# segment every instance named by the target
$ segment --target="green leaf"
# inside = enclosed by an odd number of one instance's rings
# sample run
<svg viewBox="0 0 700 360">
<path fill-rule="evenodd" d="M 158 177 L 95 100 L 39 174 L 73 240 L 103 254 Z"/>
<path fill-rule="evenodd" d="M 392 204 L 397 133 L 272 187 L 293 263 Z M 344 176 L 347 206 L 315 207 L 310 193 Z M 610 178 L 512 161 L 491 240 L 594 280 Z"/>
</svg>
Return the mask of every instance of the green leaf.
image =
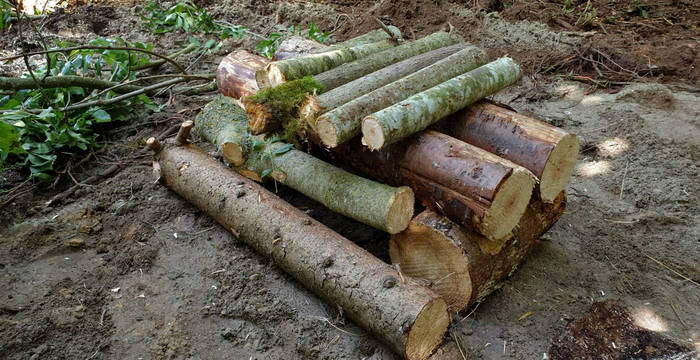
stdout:
<svg viewBox="0 0 700 360">
<path fill-rule="evenodd" d="M 94 118 L 97 123 L 103 123 L 110 122 L 111 120 L 111 116 L 105 110 L 101 109 L 100 109 L 91 114 L 93 118 Z"/>
<path fill-rule="evenodd" d="M 291 150 L 294 146 L 291 144 L 286 144 L 276 149 L 273 153 L 276 155 L 280 155 L 285 153 Z"/>
<path fill-rule="evenodd" d="M 268 175 L 270 174 L 272 170 L 270 169 L 264 169 L 261 173 L 260 177 L 262 178 L 260 179 L 263 179 Z"/>
</svg>

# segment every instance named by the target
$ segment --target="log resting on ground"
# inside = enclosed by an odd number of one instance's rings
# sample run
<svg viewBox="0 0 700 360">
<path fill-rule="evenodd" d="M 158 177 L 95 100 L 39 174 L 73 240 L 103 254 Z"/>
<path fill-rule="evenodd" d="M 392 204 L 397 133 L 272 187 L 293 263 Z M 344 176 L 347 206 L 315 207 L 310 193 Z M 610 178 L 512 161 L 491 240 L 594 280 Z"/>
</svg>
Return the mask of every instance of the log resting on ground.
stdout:
<svg viewBox="0 0 700 360">
<path fill-rule="evenodd" d="M 470 227 L 458 225 L 432 211 L 427 210 L 416 216 L 405 231 L 392 236 L 390 242 L 390 255 L 392 263 L 398 264 L 402 272 L 412 277 L 426 280 L 431 288 L 444 298 L 450 311 L 457 312 L 482 299 L 495 290 L 501 287 L 505 279 L 512 274 L 525 257 L 532 251 L 539 242 L 539 236 L 549 229 L 565 211 L 565 193 L 561 192 L 555 199 L 553 203 L 547 204 L 535 199 L 531 202 L 522 218 L 513 238 L 507 242 L 503 250 L 496 254 L 490 254 L 483 246 L 487 241 Z"/>
<path fill-rule="evenodd" d="M 217 221 L 226 229 L 263 255 L 271 259 L 281 268 L 317 295 L 329 303 L 340 307 L 349 318 L 376 336 L 397 353 L 409 359 L 425 359 L 441 343 L 449 321 L 445 302 L 432 291 L 411 281 L 402 282 L 400 274 L 393 268 L 277 197 L 262 187 L 235 173 L 194 145 L 167 145 L 157 155 L 156 171 L 164 184 Z"/>
<path fill-rule="evenodd" d="M 379 149 L 426 128 L 444 117 L 453 113 L 516 82 L 520 75 L 520 68 L 512 59 L 504 57 L 449 80 L 366 117 L 362 120 L 362 131 L 364 143 L 372 149 Z"/>
<path fill-rule="evenodd" d="M 256 55 L 244 50 L 236 50 L 223 58 L 218 67 L 216 73 L 216 80 L 217 86 L 220 92 L 225 95 L 236 99 L 255 94 L 258 90 L 257 82 L 255 80 L 255 71 L 263 67 L 269 63 L 268 59 L 264 57 Z"/>
<path fill-rule="evenodd" d="M 275 61 L 285 60 L 297 57 L 301 55 L 317 51 L 322 51 L 326 46 L 316 41 L 298 36 L 292 36 L 284 39 L 280 44 L 273 56 Z"/>
<path fill-rule="evenodd" d="M 471 46 L 467 43 L 460 43 L 444 47 L 420 54 L 383 68 L 372 73 L 325 92 L 317 96 L 311 96 L 300 106 L 300 117 L 315 129 L 316 116 L 340 106 L 352 100 L 408 75 L 412 74 L 446 57 Z"/>
<path fill-rule="evenodd" d="M 268 174 L 275 180 L 292 188 L 319 202 L 333 211 L 392 234 L 404 230 L 413 215 L 414 203 L 414 195 L 412 190 L 407 186 L 395 187 L 389 186 L 352 174 L 296 149 L 290 144 L 284 142 L 251 135 L 246 131 L 247 121 L 244 111 L 229 98 L 220 96 L 202 109 L 196 120 L 197 130 L 202 137 L 213 143 L 232 164 L 236 165 L 236 171 L 256 181 L 261 181 Z"/>
<path fill-rule="evenodd" d="M 479 147 L 522 166 L 531 171 L 539 180 L 536 192 L 544 202 L 552 202 L 565 187 L 569 180 L 578 157 L 579 142 L 576 135 L 538 120 L 487 102 L 482 102 L 459 111 L 435 124 L 434 129 Z"/>
<path fill-rule="evenodd" d="M 401 101 L 415 94 L 435 86 L 477 67 L 485 63 L 487 58 L 483 51 L 473 47 L 468 47 L 464 49 L 413 73 L 365 94 L 334 109 L 328 111 L 317 118 L 316 127 L 323 143 L 329 147 L 334 147 L 360 134 L 362 121 L 364 117 Z"/>
<path fill-rule="evenodd" d="M 426 130 L 415 136 L 378 151 L 370 151 L 360 145 L 358 138 L 330 152 L 337 158 L 372 176 L 392 185 L 409 185 L 414 191 L 415 195 L 423 204 L 448 216 L 457 223 L 472 226 L 491 241 L 494 248 L 499 249 L 511 235 L 513 230 L 529 203 L 535 180 L 533 175 L 522 167 L 469 144 L 432 130 Z"/>
</svg>

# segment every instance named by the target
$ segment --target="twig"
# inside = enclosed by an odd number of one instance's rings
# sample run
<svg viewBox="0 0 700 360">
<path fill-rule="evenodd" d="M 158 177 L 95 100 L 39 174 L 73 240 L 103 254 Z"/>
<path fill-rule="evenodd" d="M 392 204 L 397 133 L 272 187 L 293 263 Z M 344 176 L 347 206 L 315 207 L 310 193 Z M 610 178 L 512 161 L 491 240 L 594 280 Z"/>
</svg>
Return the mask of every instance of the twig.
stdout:
<svg viewBox="0 0 700 360">
<path fill-rule="evenodd" d="M 660 265 L 668 270 L 672 272 L 676 275 L 693 284 L 697 286 L 700 286 L 700 284 L 691 279 L 685 275 L 684 275 L 664 264 L 663 263 L 647 254 L 644 255 L 648 257 L 648 258 Z"/>
<path fill-rule="evenodd" d="M 397 42 L 401 39 L 398 39 L 397 35 L 392 32 L 388 27 L 387 25 L 382 22 L 379 18 L 375 18 L 375 19 L 383 30 L 390 36 L 393 41 Z"/>
<path fill-rule="evenodd" d="M 361 334 L 357 334 L 350 332 L 349 332 L 338 327 L 328 320 L 327 318 L 323 317 L 318 317 L 318 320 L 324 321 L 326 322 L 334 328 L 346 334 L 357 337 L 361 337 L 362 336 Z"/>
<path fill-rule="evenodd" d="M 15 91 L 24 89 L 47 88 L 56 88 L 77 86 L 90 89 L 103 89 L 113 87 L 120 85 L 120 83 L 99 79 L 75 75 L 65 75 L 63 76 L 50 76 L 36 82 L 29 78 L 7 77 L 0 77 L 0 88 L 6 89 L 10 89 Z M 136 90 L 142 88 L 137 86 L 130 86 L 126 85 L 123 90 L 124 92 Z"/>
<path fill-rule="evenodd" d="M 473 310 L 468 314 L 461 320 L 459 321 L 461 322 L 465 320 L 471 316 L 478 308 L 481 302 L 477 302 Z"/>
<path fill-rule="evenodd" d="M 453 339 L 455 342 L 458 349 L 463 360 L 467 360 L 466 356 L 463 350 L 463 345 L 462 345 L 460 340 L 459 339 L 454 333 L 453 331 L 450 331 L 450 334 Z"/>
<path fill-rule="evenodd" d="M 682 319 L 679 315 L 679 314 L 673 303 L 670 304 L 670 305 L 673 311 L 682 325 L 684 326 L 684 328 L 688 329 L 688 327 L 687 325 Z"/>
<path fill-rule="evenodd" d="M 149 68 L 156 67 L 160 66 L 167 61 L 163 59 L 162 59 L 140 65 L 137 65 L 129 68 L 132 70 L 135 71 L 143 70 Z M 189 44 L 188 46 L 169 55 L 168 54 L 168 58 L 173 60 L 177 57 L 184 54 L 191 52 L 198 47 L 194 44 Z"/>
<path fill-rule="evenodd" d="M 624 171 L 622 180 L 620 188 L 619 198 L 621 201 L 623 194 L 625 181 L 628 170 L 629 160 L 626 164 L 625 170 Z"/>
<path fill-rule="evenodd" d="M 19 58 L 50 53 L 61 52 L 70 52 L 76 50 L 85 50 L 89 49 L 98 50 L 119 50 L 140 52 L 163 59 L 163 60 L 172 64 L 177 67 L 179 71 L 186 74 L 187 73 L 184 67 L 180 64 L 167 56 L 159 54 L 149 50 L 132 47 L 97 46 L 87 45 L 83 45 L 79 46 L 62 48 L 50 49 L 40 51 L 36 51 L 7 57 L 0 58 L 0 61 L 7 61 L 14 60 Z"/>
<path fill-rule="evenodd" d="M 18 28 L 18 34 L 20 42 L 20 47 L 22 48 L 22 52 L 24 53 L 24 41 L 21 20 L 22 15 L 20 7 L 21 2 L 17 1 L 14 3 L 16 14 L 17 12 L 18 18 L 17 26 Z M 38 81 L 30 65 L 29 60 L 29 55 L 24 54 L 25 55 L 18 56 L 23 58 L 26 67 L 30 75 L 34 82 L 38 85 Z"/>
</svg>

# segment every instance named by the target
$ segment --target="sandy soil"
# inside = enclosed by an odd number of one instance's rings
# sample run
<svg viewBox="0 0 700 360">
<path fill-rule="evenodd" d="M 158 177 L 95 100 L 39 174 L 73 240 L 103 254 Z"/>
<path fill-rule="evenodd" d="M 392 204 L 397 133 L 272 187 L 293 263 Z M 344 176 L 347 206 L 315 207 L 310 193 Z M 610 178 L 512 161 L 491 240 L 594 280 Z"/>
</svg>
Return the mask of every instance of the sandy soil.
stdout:
<svg viewBox="0 0 700 360">
<path fill-rule="evenodd" d="M 560 352 L 570 324 L 574 335 L 584 321 L 578 321 L 598 300 L 610 300 L 626 308 L 631 322 L 673 341 L 667 357 L 693 358 L 688 349 L 700 350 L 700 192 L 698 151 L 700 147 L 700 94 L 694 77 L 667 73 L 640 72 L 634 80 L 609 77 L 619 85 L 603 89 L 594 68 L 580 59 L 570 64 L 560 62 L 585 47 L 596 28 L 574 24 L 572 18 L 562 18 L 571 28 L 547 18 L 526 15 L 529 10 L 498 9 L 497 2 L 477 1 L 475 6 L 433 1 L 359 3 L 224 1 L 198 1 L 217 17 L 265 34 L 279 24 L 308 24 L 311 19 L 341 39 L 373 27 L 372 15 L 400 26 L 405 34 L 423 35 L 450 23 L 466 38 L 496 54 L 509 53 L 524 64 L 525 74 L 518 84 L 494 96 L 496 100 L 580 135 L 582 146 L 576 172 L 569 185 L 567 211 L 503 288 L 472 308 L 455 316 L 448 334 L 432 359 L 542 359 L 554 342 Z M 188 203 L 151 180 L 150 159 L 138 153 L 145 139 L 195 115 L 214 95 L 181 97 L 161 112 L 103 132 L 104 148 L 73 174 L 81 180 L 115 163 L 123 163 L 121 172 L 97 185 L 84 187 L 63 203 L 46 207 L 45 201 L 73 184 L 69 178 L 41 186 L 0 208 L 0 354 L 9 359 L 135 359 L 139 358 L 254 359 L 394 359 L 391 351 L 304 288 Z M 47 20 L 46 35 L 81 41 L 103 35 L 154 43 L 158 49 L 177 49 L 187 37 L 180 34 L 152 35 L 140 27 L 139 6 L 110 2 L 99 6 L 81 6 Z M 276 189 L 280 196 L 388 262 L 387 235 L 332 213 L 298 193 L 280 186 Z M 235 48 L 253 48 L 255 39 L 227 41 L 219 53 L 199 60 L 192 69 L 201 73 L 214 70 L 220 58 Z M 11 31 L 4 31 L 2 54 L 16 51 L 18 44 Z M 17 182 L 17 174 L 2 173 L 2 188 L 8 188 Z M 696 49 L 698 35 L 673 38 Z M 76 249 L 68 244 L 79 237 L 86 245 Z M 609 25 L 609 44 L 619 41 Z M 13 73 L 18 69 L 4 64 L 0 72 Z"/>
</svg>

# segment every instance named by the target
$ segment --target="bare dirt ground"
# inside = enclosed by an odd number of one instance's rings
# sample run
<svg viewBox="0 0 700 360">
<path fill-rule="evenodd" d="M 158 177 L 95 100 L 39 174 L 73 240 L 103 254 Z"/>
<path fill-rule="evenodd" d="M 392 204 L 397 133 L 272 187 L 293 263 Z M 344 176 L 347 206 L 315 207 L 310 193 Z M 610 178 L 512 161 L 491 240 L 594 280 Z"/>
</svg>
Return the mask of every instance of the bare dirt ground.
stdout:
<svg viewBox="0 0 700 360">
<path fill-rule="evenodd" d="M 275 25 L 308 24 L 312 20 L 341 39 L 375 28 L 374 16 L 400 27 L 407 37 L 422 36 L 450 24 L 466 38 L 496 55 L 509 54 L 523 65 L 524 76 L 518 84 L 494 96 L 495 100 L 579 134 L 583 146 L 570 186 L 566 213 L 503 288 L 464 313 L 455 315 L 447 337 L 432 359 L 541 359 L 553 356 L 598 359 L 693 358 L 692 350 L 700 350 L 700 162 L 700 93 L 698 89 L 698 23 L 700 8 L 694 1 L 656 2 L 646 6 L 646 19 L 637 3 L 615 1 L 517 2 L 509 6 L 493 1 L 455 3 L 447 1 L 367 2 L 287 2 L 228 0 L 198 2 L 216 17 L 267 34 Z M 149 157 L 138 153 L 146 138 L 194 116 L 214 95 L 179 97 L 161 112 L 103 132 L 104 147 L 72 174 L 80 181 L 118 162 L 123 169 L 97 186 L 85 186 L 60 204 L 44 206 L 49 198 L 74 184 L 64 176 L 56 185 L 40 184 L 0 208 L 0 354 L 7 359 L 181 359 L 394 359 L 388 349 L 255 252 L 175 194 L 152 181 Z M 181 47 L 187 36 L 179 34 L 152 35 L 141 27 L 139 3 L 94 2 L 48 18 L 45 36 L 84 41 L 100 36 L 120 36 L 128 40 L 151 42 L 164 52 Z M 279 195 L 388 262 L 387 235 L 332 213 L 299 194 L 279 186 Z M 651 342 L 639 352 L 614 351 L 625 341 L 586 333 L 586 325 L 600 320 L 598 335 L 612 330 L 603 319 L 629 326 L 619 336 L 663 335 L 666 342 Z M 257 39 L 228 40 L 219 53 L 196 61 L 192 71 L 214 71 L 220 58 L 235 48 L 253 48 Z M 19 49 L 13 29 L 0 32 L 3 54 Z M 18 184 L 18 174 L 1 173 L 0 185 L 4 190 Z M 595 354 L 570 341 L 572 337 L 595 343 Z M 68 245 L 75 237 L 86 241 L 78 250 Z M 10 74 L 18 69 L 6 65 L 1 71 Z"/>
</svg>

